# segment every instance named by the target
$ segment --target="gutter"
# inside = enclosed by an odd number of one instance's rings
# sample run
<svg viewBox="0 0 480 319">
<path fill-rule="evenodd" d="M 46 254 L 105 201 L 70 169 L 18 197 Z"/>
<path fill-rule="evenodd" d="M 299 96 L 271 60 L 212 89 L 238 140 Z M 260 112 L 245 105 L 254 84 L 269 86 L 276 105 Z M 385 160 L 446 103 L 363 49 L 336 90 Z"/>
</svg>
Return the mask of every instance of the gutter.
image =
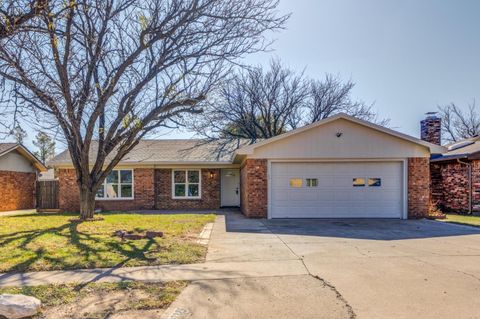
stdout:
<svg viewBox="0 0 480 319">
<path fill-rule="evenodd" d="M 470 163 L 461 161 L 461 159 L 457 159 L 457 161 L 459 164 L 466 165 L 468 169 L 468 183 L 469 203 L 469 214 L 471 215 L 473 212 L 473 181 L 472 164 Z"/>
</svg>

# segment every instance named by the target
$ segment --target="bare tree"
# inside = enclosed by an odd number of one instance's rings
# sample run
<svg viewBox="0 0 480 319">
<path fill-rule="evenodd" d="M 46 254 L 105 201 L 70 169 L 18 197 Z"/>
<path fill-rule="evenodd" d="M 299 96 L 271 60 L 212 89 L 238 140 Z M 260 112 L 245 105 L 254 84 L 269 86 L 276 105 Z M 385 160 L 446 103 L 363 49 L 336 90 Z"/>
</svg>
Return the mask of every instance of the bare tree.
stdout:
<svg viewBox="0 0 480 319">
<path fill-rule="evenodd" d="M 373 109 L 373 104 L 366 104 L 365 102 L 352 99 L 351 94 L 352 89 L 355 87 L 355 83 L 350 80 L 345 82 L 338 77 L 330 74 L 326 74 L 324 80 L 312 80 L 310 84 L 310 98 L 306 112 L 307 123 L 313 123 L 331 116 L 338 113 L 345 113 L 355 117 L 376 123 L 380 125 L 388 125 L 389 119 L 379 119 L 376 113 Z"/>
<path fill-rule="evenodd" d="M 460 140 L 478 136 L 480 133 L 480 114 L 474 99 L 473 102 L 467 106 L 466 110 L 461 110 L 463 109 L 453 103 L 438 107 L 440 115 L 442 119 L 442 130 L 444 134 L 444 140 L 451 142 L 456 142 Z"/>
<path fill-rule="evenodd" d="M 260 67 L 248 68 L 237 73 L 224 82 L 209 101 L 204 113 L 199 117 L 195 117 L 193 126 L 198 134 L 206 138 L 207 143 L 215 141 L 222 151 L 228 151 L 240 145 L 234 141 L 254 143 L 260 139 L 267 139 L 291 130 L 323 119 L 338 113 L 343 112 L 367 120 L 386 125 L 388 120 L 378 120 L 372 106 L 352 99 L 351 94 L 354 85 L 352 81 L 343 82 L 340 78 L 327 74 L 324 80 L 309 80 L 301 73 L 297 73 L 283 66 L 279 60 L 272 60 L 267 71 Z"/>
<path fill-rule="evenodd" d="M 214 139 L 219 138 L 227 142 L 231 140 L 245 139 L 253 143 L 260 139 L 269 138 L 285 132 L 296 116 L 298 109 L 306 100 L 308 92 L 306 84 L 301 75 L 296 74 L 292 71 L 282 67 L 279 61 L 272 61 L 270 69 L 266 72 L 260 67 L 243 70 L 224 82 L 205 108 L 203 116 L 194 119 L 196 131 Z"/>
<path fill-rule="evenodd" d="M 16 32 L 28 30 L 28 22 L 43 12 L 48 7 L 48 0 L 2 0 L 0 3 L 0 39 L 8 37 L 14 34 Z"/>
<path fill-rule="evenodd" d="M 288 16 L 278 16 L 276 9 L 278 0 L 74 0 L 66 2 L 62 0 L 50 0 L 46 8 L 23 26 L 30 31 L 14 33 L 0 40 L 0 76 L 8 87 L 3 98 L 4 103 L 11 101 L 12 95 L 20 101 L 16 105 L 34 115 L 36 121 L 61 128 L 75 169 L 80 193 L 80 215 L 83 220 L 93 218 L 96 192 L 108 174 L 138 143 L 142 137 L 186 113 L 197 113 L 210 90 L 228 73 L 233 62 L 247 54 L 265 49 L 270 43 L 265 36 L 265 32 L 282 28 Z M 91 159 L 91 149 L 96 155 Z"/>
</svg>

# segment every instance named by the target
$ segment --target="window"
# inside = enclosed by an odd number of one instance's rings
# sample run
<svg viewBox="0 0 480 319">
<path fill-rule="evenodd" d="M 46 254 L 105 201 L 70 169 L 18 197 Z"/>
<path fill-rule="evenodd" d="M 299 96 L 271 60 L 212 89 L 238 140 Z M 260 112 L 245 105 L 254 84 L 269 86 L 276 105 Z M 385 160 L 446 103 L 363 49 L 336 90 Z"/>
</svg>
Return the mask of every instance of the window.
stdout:
<svg viewBox="0 0 480 319">
<path fill-rule="evenodd" d="M 317 187 L 318 185 L 318 179 L 316 178 L 307 178 L 306 181 L 306 186 L 309 187 Z"/>
<path fill-rule="evenodd" d="M 303 180 L 301 179 L 290 179 L 290 187 L 295 188 L 301 188 L 303 184 Z"/>
<path fill-rule="evenodd" d="M 172 178 L 173 180 L 173 188 L 172 192 L 173 198 L 200 198 L 200 183 L 201 175 L 199 170 L 174 170 Z"/>
<path fill-rule="evenodd" d="M 368 181 L 368 186 L 371 187 L 381 187 L 381 178 L 369 178 Z"/>
<path fill-rule="evenodd" d="M 133 170 L 112 170 L 106 179 L 98 190 L 96 196 L 97 199 L 133 199 Z"/>
<path fill-rule="evenodd" d="M 364 187 L 365 185 L 365 178 L 353 178 L 353 187 Z"/>
</svg>

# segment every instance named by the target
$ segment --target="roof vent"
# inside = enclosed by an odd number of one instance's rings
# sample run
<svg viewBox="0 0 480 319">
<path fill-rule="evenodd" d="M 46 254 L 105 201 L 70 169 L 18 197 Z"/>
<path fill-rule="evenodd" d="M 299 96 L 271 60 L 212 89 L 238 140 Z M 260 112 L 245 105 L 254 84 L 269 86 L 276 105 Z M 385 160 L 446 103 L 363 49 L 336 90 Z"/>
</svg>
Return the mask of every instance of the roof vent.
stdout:
<svg viewBox="0 0 480 319">
<path fill-rule="evenodd" d="M 449 146 L 448 147 L 448 151 L 452 151 L 458 149 L 471 145 L 475 143 L 475 141 L 469 140 L 465 140 L 453 144 Z"/>
</svg>

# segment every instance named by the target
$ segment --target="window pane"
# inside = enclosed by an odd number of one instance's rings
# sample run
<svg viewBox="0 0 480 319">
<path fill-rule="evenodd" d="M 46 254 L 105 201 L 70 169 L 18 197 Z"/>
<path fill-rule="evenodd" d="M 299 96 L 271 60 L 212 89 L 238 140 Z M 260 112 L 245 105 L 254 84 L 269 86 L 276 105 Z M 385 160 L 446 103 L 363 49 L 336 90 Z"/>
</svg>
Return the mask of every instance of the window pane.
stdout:
<svg viewBox="0 0 480 319">
<path fill-rule="evenodd" d="M 314 178 L 313 179 L 311 178 L 307 178 L 306 181 L 307 187 L 317 187 L 318 185 L 318 179 Z"/>
<path fill-rule="evenodd" d="M 107 184 L 106 188 L 106 192 L 107 198 L 118 198 L 118 184 Z"/>
<path fill-rule="evenodd" d="M 128 170 L 122 170 L 121 172 L 120 170 L 120 175 L 121 183 L 132 183 L 132 171 Z"/>
<path fill-rule="evenodd" d="M 188 171 L 188 182 L 191 183 L 199 183 L 199 171 Z"/>
<path fill-rule="evenodd" d="M 353 186 L 356 187 L 364 187 L 365 185 L 365 178 L 353 178 Z"/>
<path fill-rule="evenodd" d="M 301 179 L 290 179 L 290 187 L 295 188 L 301 188 L 303 183 L 303 180 Z"/>
<path fill-rule="evenodd" d="M 369 178 L 368 183 L 369 186 L 372 187 L 381 187 L 381 178 Z"/>
<path fill-rule="evenodd" d="M 121 197 L 126 198 L 131 198 L 132 196 L 132 185 L 121 185 Z"/>
<path fill-rule="evenodd" d="M 104 185 L 103 185 L 97 190 L 96 197 L 99 198 L 104 198 Z"/>
<path fill-rule="evenodd" d="M 197 184 L 190 184 L 188 187 L 188 196 L 191 197 L 198 197 L 199 195 L 199 185 Z"/>
<path fill-rule="evenodd" d="M 184 183 L 186 182 L 185 175 L 185 171 L 174 171 L 174 182 L 177 183 Z"/>
<path fill-rule="evenodd" d="M 112 171 L 107 177 L 107 183 L 118 183 L 118 171 Z"/>
<path fill-rule="evenodd" d="M 175 190 L 174 192 L 176 197 L 184 197 L 185 195 L 185 184 L 176 184 L 175 186 Z"/>
</svg>

